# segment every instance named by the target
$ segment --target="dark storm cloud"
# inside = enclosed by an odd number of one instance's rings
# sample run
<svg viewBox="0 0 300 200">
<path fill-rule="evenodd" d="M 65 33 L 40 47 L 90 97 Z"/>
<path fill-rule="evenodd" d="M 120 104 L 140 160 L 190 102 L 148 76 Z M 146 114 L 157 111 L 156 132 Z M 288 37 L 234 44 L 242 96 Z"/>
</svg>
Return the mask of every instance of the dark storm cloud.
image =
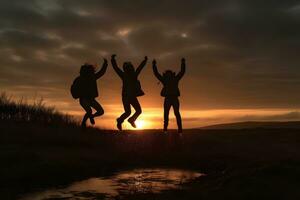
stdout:
<svg viewBox="0 0 300 200">
<path fill-rule="evenodd" d="M 300 107 L 300 95 L 298 91 L 300 87 L 300 60 L 298 54 L 300 47 L 300 3 L 292 0 L 284 1 L 239 0 L 221 1 L 173 1 L 169 0 L 157 1 L 143 1 L 91 0 L 87 1 L 71 0 L 33 0 L 23 1 L 11 0 L 0 2 L 0 87 L 7 90 L 22 86 L 28 86 L 26 90 L 31 91 L 35 85 L 67 90 L 72 79 L 78 72 L 79 66 L 86 61 L 99 61 L 100 57 L 116 52 L 123 58 L 130 58 L 138 62 L 145 54 L 159 59 L 159 66 L 161 70 L 171 67 L 178 71 L 180 57 L 185 56 L 188 60 L 188 73 L 182 84 L 183 96 L 187 108 L 211 108 Z M 153 77 L 149 75 L 143 75 L 144 88 L 150 95 L 156 92 L 151 88 L 159 89 Z M 110 92 L 119 87 L 115 75 L 104 78 L 102 86 L 108 86 L 105 90 Z M 104 80 L 114 80 L 115 84 L 107 84 Z M 54 90 L 52 96 L 59 98 Z M 145 73 L 151 73 L 148 68 Z"/>
</svg>

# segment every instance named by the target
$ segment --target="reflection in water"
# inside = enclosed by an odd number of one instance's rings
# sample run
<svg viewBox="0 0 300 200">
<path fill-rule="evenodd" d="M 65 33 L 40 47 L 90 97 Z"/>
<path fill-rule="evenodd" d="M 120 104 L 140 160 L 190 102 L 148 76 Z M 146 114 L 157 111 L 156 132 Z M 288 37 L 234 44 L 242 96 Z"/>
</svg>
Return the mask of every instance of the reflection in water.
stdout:
<svg viewBox="0 0 300 200">
<path fill-rule="evenodd" d="M 27 195 L 20 199 L 24 200 L 69 199 L 80 199 L 84 200 L 89 199 L 107 199 L 124 194 L 153 193 L 158 193 L 164 190 L 180 188 L 180 184 L 188 182 L 203 175 L 203 174 L 192 171 L 185 170 L 171 169 L 135 169 L 137 170 L 124 171 L 117 174 L 108 178 L 91 178 L 80 182 L 76 182 L 65 188 L 59 189 L 53 189 L 42 192 L 39 192 Z"/>
</svg>

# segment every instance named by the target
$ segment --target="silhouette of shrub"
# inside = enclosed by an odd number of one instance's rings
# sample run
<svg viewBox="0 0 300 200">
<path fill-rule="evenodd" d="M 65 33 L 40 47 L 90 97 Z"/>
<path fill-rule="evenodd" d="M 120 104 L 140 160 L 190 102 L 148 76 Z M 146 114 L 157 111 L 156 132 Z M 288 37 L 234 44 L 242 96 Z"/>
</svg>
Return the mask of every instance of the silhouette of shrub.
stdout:
<svg viewBox="0 0 300 200">
<path fill-rule="evenodd" d="M 77 126 L 79 125 L 78 121 L 69 115 L 58 112 L 54 107 L 45 106 L 43 99 L 41 99 L 30 104 L 22 99 L 18 101 L 14 100 L 9 96 L 5 93 L 0 93 L 0 121 L 26 122 L 35 123 L 46 125 L 60 125 Z"/>
</svg>

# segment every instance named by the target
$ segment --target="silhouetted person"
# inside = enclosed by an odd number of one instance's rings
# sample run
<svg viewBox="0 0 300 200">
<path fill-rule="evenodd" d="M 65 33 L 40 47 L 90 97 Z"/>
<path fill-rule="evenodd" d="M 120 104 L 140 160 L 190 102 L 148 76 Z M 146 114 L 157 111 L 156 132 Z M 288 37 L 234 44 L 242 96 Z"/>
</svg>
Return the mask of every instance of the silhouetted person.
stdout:
<svg viewBox="0 0 300 200">
<path fill-rule="evenodd" d="M 138 96 L 142 96 L 145 94 L 144 93 L 141 88 L 140 82 L 138 80 L 138 76 L 142 70 L 145 66 L 147 61 L 147 57 L 143 60 L 136 70 L 135 69 L 131 62 L 124 62 L 123 67 L 123 71 L 119 68 L 115 59 L 116 55 L 112 55 L 111 60 L 112 65 L 114 69 L 119 76 L 122 80 L 123 84 L 122 89 L 122 98 L 123 106 L 125 111 L 117 120 L 117 128 L 122 131 L 122 124 L 126 118 L 128 118 L 131 114 L 131 106 L 135 109 L 135 113 L 127 120 L 132 126 L 132 127 L 136 128 L 135 122 L 138 117 L 142 112 L 141 107 L 137 98 Z"/>
<path fill-rule="evenodd" d="M 157 79 L 161 81 L 163 85 L 163 88 L 161 92 L 161 96 L 165 97 L 164 104 L 164 132 L 167 132 L 168 125 L 169 119 L 169 112 L 171 107 L 173 107 L 174 113 L 176 117 L 178 128 L 178 132 L 182 134 L 182 123 L 181 116 L 179 111 L 180 105 L 178 97 L 180 96 L 180 92 L 178 86 L 180 80 L 183 76 L 185 73 L 185 60 L 186 59 L 182 58 L 181 63 L 181 70 L 176 76 L 176 73 L 170 70 L 165 71 L 162 76 L 159 72 L 156 65 L 156 60 L 153 60 L 153 70 L 154 74 L 157 78 Z"/>
<path fill-rule="evenodd" d="M 72 88 L 76 88 L 77 92 L 77 98 L 79 98 L 80 105 L 81 105 L 86 112 L 83 118 L 81 125 L 84 129 L 86 127 L 86 123 L 87 119 L 90 119 L 91 124 L 94 125 L 95 123 L 94 118 L 98 116 L 104 115 L 104 111 L 101 105 L 97 102 L 95 98 L 98 97 L 97 79 L 98 79 L 104 75 L 107 69 L 108 64 L 106 59 L 105 58 L 102 67 L 99 71 L 95 73 L 95 68 L 93 65 L 87 64 L 82 65 L 80 71 L 80 77 L 76 78 L 72 86 Z M 93 107 L 96 111 L 93 115 L 92 111 Z M 75 98 L 73 94 L 72 92 L 73 97 Z"/>
</svg>

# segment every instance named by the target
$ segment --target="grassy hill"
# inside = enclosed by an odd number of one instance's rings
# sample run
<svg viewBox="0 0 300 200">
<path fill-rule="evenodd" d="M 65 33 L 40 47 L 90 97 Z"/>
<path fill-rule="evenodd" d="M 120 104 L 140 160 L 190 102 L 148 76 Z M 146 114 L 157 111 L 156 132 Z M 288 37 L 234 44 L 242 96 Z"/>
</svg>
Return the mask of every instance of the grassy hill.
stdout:
<svg viewBox="0 0 300 200">
<path fill-rule="evenodd" d="M 2 99 L 1 107 L 0 134 L 0 157 L 1 161 L 0 170 L 1 181 L 0 186 L 1 199 L 15 199 L 24 193 L 41 190 L 45 188 L 67 184 L 73 181 L 96 176 L 107 176 L 117 171 L 141 167 L 163 167 L 193 169 L 207 174 L 208 175 L 188 184 L 183 190 L 167 191 L 162 194 L 147 194 L 139 195 L 133 194 L 121 198 L 126 199 L 246 199 L 300 199 L 299 187 L 300 173 L 300 132 L 296 129 L 256 129 L 234 130 L 187 130 L 181 139 L 174 133 L 166 135 L 156 130 L 126 132 L 118 134 L 113 131 L 89 128 L 85 131 L 81 130 L 76 122 L 70 118 L 44 106 L 16 103 Z"/>
<path fill-rule="evenodd" d="M 53 126 L 59 126 L 72 127 L 80 125 L 72 116 L 66 115 L 59 112 L 53 107 L 49 107 L 45 106 L 42 100 L 36 101 L 35 103 L 29 104 L 22 100 L 17 101 L 13 101 L 9 96 L 4 93 L 0 94 L 0 118 L 1 122 L 16 123 L 28 123 L 40 125 Z"/>
</svg>

